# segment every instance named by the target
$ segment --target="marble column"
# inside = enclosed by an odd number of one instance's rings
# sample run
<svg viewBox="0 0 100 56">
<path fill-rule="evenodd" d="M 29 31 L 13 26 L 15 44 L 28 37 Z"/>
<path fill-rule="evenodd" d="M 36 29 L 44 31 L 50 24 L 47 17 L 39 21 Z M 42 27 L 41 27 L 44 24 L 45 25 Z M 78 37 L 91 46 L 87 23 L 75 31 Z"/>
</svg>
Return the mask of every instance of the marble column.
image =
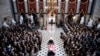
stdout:
<svg viewBox="0 0 100 56">
<path fill-rule="evenodd" d="M 28 16 L 28 5 L 27 0 L 24 0 L 24 4 L 26 16 Z"/>
<path fill-rule="evenodd" d="M 59 24 L 61 16 L 61 9 L 60 11 L 61 7 L 61 0 L 58 0 L 58 13 L 57 20 L 57 24 Z"/>
<path fill-rule="evenodd" d="M 89 2 L 87 14 L 85 24 L 87 25 L 90 18 L 91 9 L 93 0 L 89 0 Z"/>
<path fill-rule="evenodd" d="M 79 13 L 80 5 L 81 0 L 77 0 L 77 6 L 76 13 L 78 14 Z"/>
<path fill-rule="evenodd" d="M 80 19 L 79 16 L 80 6 L 81 0 L 77 0 L 77 2 L 76 13 L 75 17 L 77 17 L 74 23 L 77 23 L 77 20 Z"/>
<path fill-rule="evenodd" d="M 77 4 L 76 15 L 79 16 L 80 6 L 81 0 L 77 0 Z M 79 18 L 78 17 L 78 19 L 79 19 Z"/>
<path fill-rule="evenodd" d="M 28 5 L 27 0 L 24 0 L 25 12 L 26 13 L 28 13 Z"/>
<path fill-rule="evenodd" d="M 14 12 L 15 13 L 17 13 L 17 9 L 16 0 L 13 0 Z"/>
<path fill-rule="evenodd" d="M 69 15 L 67 15 L 68 11 L 68 4 L 69 0 L 66 0 L 65 5 L 65 13 L 66 13 L 64 18 L 65 20 L 63 21 L 66 21 L 66 17 Z"/>
<path fill-rule="evenodd" d="M 88 11 L 89 14 L 91 12 L 92 2 L 94 0 L 89 0 Z"/>
<path fill-rule="evenodd" d="M 61 5 L 61 0 L 58 0 L 58 13 L 60 13 Z"/>
<path fill-rule="evenodd" d="M 39 0 L 36 0 L 36 10 L 37 16 L 39 19 Z"/>
<path fill-rule="evenodd" d="M 47 23 L 47 16 L 48 15 L 44 14 L 44 23 L 42 24 L 46 25 Z"/>
<path fill-rule="evenodd" d="M 13 7 L 14 5 L 13 9 L 14 7 L 14 14 L 15 12 L 14 16 L 15 14 L 15 19 L 18 20 L 18 14 L 16 14 L 17 12 L 17 7 L 16 0 L 13 0 Z"/>
<path fill-rule="evenodd" d="M 65 13 L 68 13 L 68 1 L 70 0 L 66 0 L 65 7 Z"/>
<path fill-rule="evenodd" d="M 46 0 L 43 0 L 43 6 L 44 18 L 44 24 L 45 26 L 47 21 L 46 16 L 46 7 L 45 9 L 46 5 Z"/>
<path fill-rule="evenodd" d="M 45 9 L 46 5 L 46 0 L 43 0 L 43 10 L 45 14 L 46 12 L 46 7 Z"/>
</svg>

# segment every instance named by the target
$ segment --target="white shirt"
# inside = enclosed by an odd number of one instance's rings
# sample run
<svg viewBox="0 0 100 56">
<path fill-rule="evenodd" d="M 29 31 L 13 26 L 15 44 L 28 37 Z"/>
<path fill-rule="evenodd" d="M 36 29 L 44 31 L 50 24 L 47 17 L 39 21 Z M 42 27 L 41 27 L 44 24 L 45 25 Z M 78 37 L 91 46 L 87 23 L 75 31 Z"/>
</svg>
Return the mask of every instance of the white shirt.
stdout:
<svg viewBox="0 0 100 56">
<path fill-rule="evenodd" d="M 9 27 L 9 26 L 5 20 L 3 23 L 4 28 L 5 27 Z"/>
<path fill-rule="evenodd" d="M 21 14 L 20 19 L 20 24 L 24 23 L 23 22 L 23 16 Z"/>
<path fill-rule="evenodd" d="M 81 17 L 81 19 L 80 24 L 84 24 L 84 17 Z"/>
<path fill-rule="evenodd" d="M 32 14 L 30 17 L 31 23 L 34 23 L 33 16 Z"/>
</svg>

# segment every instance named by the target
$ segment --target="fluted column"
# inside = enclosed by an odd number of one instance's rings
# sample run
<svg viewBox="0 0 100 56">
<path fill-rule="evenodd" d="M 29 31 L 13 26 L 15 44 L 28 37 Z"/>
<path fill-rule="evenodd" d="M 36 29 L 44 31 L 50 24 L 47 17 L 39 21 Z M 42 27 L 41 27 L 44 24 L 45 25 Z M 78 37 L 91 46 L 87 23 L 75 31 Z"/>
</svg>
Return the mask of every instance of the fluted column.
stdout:
<svg viewBox="0 0 100 56">
<path fill-rule="evenodd" d="M 17 13 L 17 9 L 16 0 L 13 0 L 14 12 L 15 13 Z"/>
<path fill-rule="evenodd" d="M 43 0 L 43 6 L 44 18 L 44 24 L 45 26 L 47 21 L 46 14 L 46 7 L 45 9 L 46 5 L 46 0 Z"/>
<path fill-rule="evenodd" d="M 68 1 L 70 0 L 66 0 L 65 9 L 65 13 L 68 13 Z"/>
<path fill-rule="evenodd" d="M 66 12 L 64 19 L 65 19 L 64 21 L 65 23 L 66 19 L 68 11 L 68 4 L 69 0 L 66 0 L 65 7 L 65 14 Z"/>
<path fill-rule="evenodd" d="M 76 13 L 78 14 L 79 13 L 80 5 L 81 0 L 77 0 L 77 6 Z"/>
<path fill-rule="evenodd" d="M 90 18 L 91 9 L 93 0 L 89 0 L 89 2 L 87 14 L 85 24 L 87 25 Z"/>
<path fill-rule="evenodd" d="M 39 19 L 39 0 L 36 0 L 36 12 Z"/>
<path fill-rule="evenodd" d="M 74 23 L 77 23 L 77 20 L 80 19 L 79 16 L 80 6 L 81 0 L 77 0 L 76 12 L 75 18 L 76 17 L 77 17 L 74 21 Z"/>
<path fill-rule="evenodd" d="M 60 15 L 61 11 L 60 8 L 61 10 L 61 0 L 58 0 L 58 14 L 57 19 L 57 23 L 58 25 L 61 17 L 61 13 Z"/>
<path fill-rule="evenodd" d="M 28 13 L 28 5 L 27 0 L 24 0 L 25 12 L 26 13 Z"/>
<path fill-rule="evenodd" d="M 24 0 L 24 4 L 26 16 L 28 16 L 28 13 L 27 15 L 28 11 L 28 4 L 27 0 Z"/>
<path fill-rule="evenodd" d="M 13 6 L 14 10 L 15 15 L 14 13 L 15 17 L 15 18 L 18 22 L 18 19 L 17 8 L 16 0 L 13 0 L 13 4 L 14 8 Z"/>
<path fill-rule="evenodd" d="M 60 13 L 61 1 L 62 0 L 58 0 L 58 13 Z"/>
<path fill-rule="evenodd" d="M 92 5 L 92 1 L 94 0 L 89 0 L 88 12 L 90 15 Z"/>
<path fill-rule="evenodd" d="M 46 12 L 46 7 L 45 9 L 46 5 L 46 0 L 43 0 L 43 10 L 45 14 Z"/>
<path fill-rule="evenodd" d="M 47 16 L 48 15 L 44 14 L 44 25 L 46 25 L 47 21 Z"/>
</svg>

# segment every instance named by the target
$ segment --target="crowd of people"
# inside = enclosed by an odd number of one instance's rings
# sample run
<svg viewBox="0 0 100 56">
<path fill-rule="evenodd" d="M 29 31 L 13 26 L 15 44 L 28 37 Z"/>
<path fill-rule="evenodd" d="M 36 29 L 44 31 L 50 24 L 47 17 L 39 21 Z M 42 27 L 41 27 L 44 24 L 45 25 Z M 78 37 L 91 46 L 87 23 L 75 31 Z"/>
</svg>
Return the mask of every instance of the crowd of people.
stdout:
<svg viewBox="0 0 100 56">
<path fill-rule="evenodd" d="M 15 25 L 13 20 L 13 24 L 9 25 L 6 23 L 4 25 L 1 29 L 0 32 L 0 55 L 5 56 L 36 56 L 38 51 L 41 50 L 41 45 L 42 37 L 41 32 L 40 32 L 36 29 L 34 30 L 31 28 L 32 29 L 28 28 L 27 24 L 26 26 L 24 22 L 24 24 L 20 22 L 22 24 L 17 24 L 16 22 Z"/>
<path fill-rule="evenodd" d="M 61 32 L 61 36 L 60 36 L 63 41 L 64 45 L 63 47 L 65 48 L 66 53 L 70 56 L 100 56 L 100 31 L 97 31 L 93 29 L 88 29 L 88 27 L 80 25 L 76 24 L 78 25 L 71 25 L 69 24 L 67 25 L 70 30 L 65 33 L 65 34 Z"/>
</svg>

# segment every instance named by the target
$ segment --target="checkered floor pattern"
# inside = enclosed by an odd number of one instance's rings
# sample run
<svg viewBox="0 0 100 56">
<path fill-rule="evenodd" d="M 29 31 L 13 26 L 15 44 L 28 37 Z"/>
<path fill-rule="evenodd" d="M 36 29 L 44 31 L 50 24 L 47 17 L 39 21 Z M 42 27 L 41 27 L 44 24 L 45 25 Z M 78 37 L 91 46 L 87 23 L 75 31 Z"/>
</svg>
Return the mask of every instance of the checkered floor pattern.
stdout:
<svg viewBox="0 0 100 56">
<path fill-rule="evenodd" d="M 54 56 L 66 56 L 63 46 L 63 42 L 60 38 L 60 32 L 64 32 L 63 31 L 61 28 L 57 28 L 54 24 L 53 26 L 49 25 L 47 26 L 47 30 L 40 30 L 38 31 L 42 32 L 42 41 L 41 50 L 39 51 L 37 56 L 47 56 L 48 49 L 48 45 L 47 44 L 51 37 L 53 39 L 55 47 L 55 53 L 56 55 Z"/>
</svg>

